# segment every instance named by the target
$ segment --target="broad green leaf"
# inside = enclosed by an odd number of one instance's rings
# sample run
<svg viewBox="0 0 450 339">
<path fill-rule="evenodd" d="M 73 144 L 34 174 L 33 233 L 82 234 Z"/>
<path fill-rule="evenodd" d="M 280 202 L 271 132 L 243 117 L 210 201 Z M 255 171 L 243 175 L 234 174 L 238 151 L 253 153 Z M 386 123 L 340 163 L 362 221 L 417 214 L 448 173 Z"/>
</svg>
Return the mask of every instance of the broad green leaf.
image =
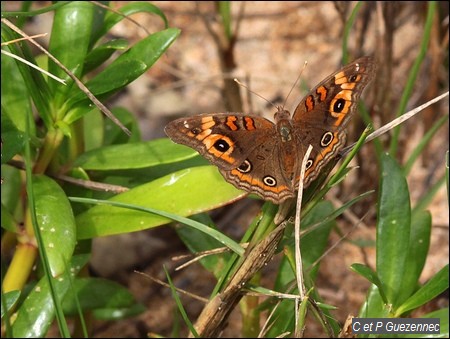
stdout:
<svg viewBox="0 0 450 339">
<path fill-rule="evenodd" d="M 129 111 L 124 108 L 120 107 L 116 107 L 111 110 L 114 115 L 118 120 L 131 131 L 131 136 L 127 136 L 113 121 L 109 119 L 105 119 L 104 128 L 104 138 L 103 145 L 124 144 L 126 143 L 139 142 L 142 140 L 140 131 L 139 124 L 135 115 Z"/>
<path fill-rule="evenodd" d="M 245 195 L 246 193 L 225 182 L 215 166 L 202 166 L 179 171 L 132 189 L 127 192 L 117 195 L 110 200 L 160 210 L 182 216 L 186 216 L 213 209 L 233 201 Z M 76 218 L 78 229 L 78 239 L 85 239 L 100 236 L 125 233 L 147 229 L 168 223 L 171 219 L 157 215 L 134 210 L 105 205 L 96 205 Z"/>
<path fill-rule="evenodd" d="M 166 28 L 168 27 L 168 23 L 167 19 L 162 11 L 157 7 L 149 2 L 137 1 L 125 5 L 118 9 L 119 14 L 112 11 L 108 11 L 105 16 L 104 22 L 102 26 L 102 30 L 96 33 L 95 40 L 97 40 L 103 36 L 116 24 L 122 20 L 126 19 L 126 16 L 130 16 L 135 13 L 144 13 L 155 14 L 161 17 L 164 22 Z"/>
<path fill-rule="evenodd" d="M 81 77 L 83 64 L 88 51 L 91 35 L 95 6 L 90 2 L 74 1 L 64 6 L 59 8 L 55 11 L 49 45 L 49 52 L 77 77 Z M 53 81 L 49 82 L 50 89 L 54 94 L 53 101 L 56 108 L 58 109 L 66 99 L 66 95 L 70 90 L 73 84 L 73 80 L 67 75 L 65 71 L 49 59 L 48 70 L 51 73 L 66 81 L 66 85 Z"/>
<path fill-rule="evenodd" d="M 86 170 L 106 170 L 129 169 L 143 168 L 170 163 L 191 158 L 197 155 L 197 152 L 187 147 L 175 144 L 168 138 L 156 139 L 146 142 L 135 143 L 107 146 L 89 151 L 81 155 L 75 162 L 75 166 L 79 166 Z"/>
<path fill-rule="evenodd" d="M 1 188 L 1 200 L 2 204 L 6 209 L 12 216 L 17 211 L 18 203 L 20 202 L 21 190 L 23 189 L 21 179 L 21 171 L 11 166 L 7 165 L 1 165 L 1 174 L 3 181 Z"/>
<path fill-rule="evenodd" d="M 385 303 L 387 303 L 387 300 L 385 295 L 382 289 L 383 287 L 376 273 L 369 267 L 365 265 L 356 263 L 352 265 L 351 264 L 351 269 L 362 276 L 365 277 L 368 281 L 377 286 L 380 295 Z"/>
<path fill-rule="evenodd" d="M 318 264 L 312 268 L 312 266 L 324 253 L 328 245 L 328 240 L 331 229 L 335 226 L 335 219 L 327 219 L 327 216 L 333 213 L 334 209 L 332 204 L 328 201 L 322 201 L 311 210 L 311 212 L 306 215 L 301 222 L 303 231 L 314 225 L 314 229 L 301 237 L 301 244 L 302 262 L 303 266 L 307 271 L 312 280 L 315 280 L 319 266 Z"/>
<path fill-rule="evenodd" d="M 28 118 L 30 121 L 30 135 L 35 135 L 35 125 L 33 121 L 30 97 L 26 84 L 17 64 L 19 62 L 8 56 L 2 55 L 1 60 L 1 83 L 2 127 L 2 138 L 3 140 L 4 128 L 4 116 L 7 111 L 8 118 L 12 121 L 13 126 L 22 132 L 26 131 L 26 123 Z M 15 53 L 6 46 L 3 49 Z M 2 164 L 3 162 L 3 148 L 4 144 L 2 147 Z M 20 65 L 25 69 L 30 66 Z"/>
<path fill-rule="evenodd" d="M 18 231 L 17 227 L 16 229 L 17 224 L 14 219 L 13 217 L 3 204 L 1 206 L 1 227 L 4 229 L 14 233 Z"/>
<path fill-rule="evenodd" d="M 61 187 L 53 180 L 43 175 L 38 175 L 33 177 L 33 185 L 36 215 L 40 232 L 42 237 L 51 270 L 52 276 L 56 277 L 64 272 L 73 253 L 76 241 L 75 226 L 75 222 L 70 203 Z"/>
<path fill-rule="evenodd" d="M 81 153 L 81 157 L 85 157 L 86 152 L 97 150 L 93 152 L 101 152 L 102 147 L 112 144 L 124 144 L 133 142 L 137 142 L 141 140 L 141 136 L 138 124 L 134 115 L 125 109 L 120 107 L 116 107 L 110 110 L 116 118 L 126 127 L 131 131 L 131 136 L 126 135 L 114 122 L 104 116 L 97 108 L 91 109 L 89 111 L 83 118 L 84 143 L 85 153 Z"/>
<path fill-rule="evenodd" d="M 311 228 L 311 231 L 305 234 L 301 238 L 301 245 L 302 261 L 304 268 L 308 273 L 312 280 L 314 280 L 317 273 L 318 267 L 310 267 L 324 252 L 328 244 L 328 239 L 330 230 L 335 224 L 335 219 L 328 219 L 328 215 L 333 214 L 334 210 L 332 204 L 328 201 L 322 201 L 315 206 L 306 217 L 301 220 L 301 228 L 303 232 Z M 295 277 L 292 268 L 288 269 L 282 265 L 275 283 L 275 289 L 281 292 L 287 284 L 289 284 Z M 292 253 L 293 253 L 294 239 L 293 234 L 285 244 L 289 246 Z M 287 258 L 286 257 L 282 260 L 287 262 Z"/>
<path fill-rule="evenodd" d="M 10 101 L 8 107 L 13 108 L 9 113 L 10 117 L 19 130 L 26 131 L 26 125 L 27 118 L 30 128 L 29 135 L 33 137 L 36 133 L 36 127 L 34 121 L 33 112 L 29 105 L 20 101 L 25 99 L 31 97 L 34 105 L 38 113 L 47 127 L 52 126 L 52 120 L 50 108 L 50 104 L 53 98 L 46 80 L 40 70 L 35 69 L 24 63 L 19 61 L 9 64 L 10 68 L 6 67 L 5 70 L 10 73 L 3 73 L 4 68 L 3 65 L 9 58 L 1 57 L 2 69 L 2 78 L 10 83 L 2 83 L 2 91 L 5 84 L 9 95 L 15 88 L 19 89 L 17 93 L 13 94 L 14 98 L 8 97 Z M 32 64 L 37 64 L 33 53 L 27 44 L 11 44 L 2 48 L 23 59 Z M 23 38 L 4 25 L 2 25 L 2 37 L 5 41 L 21 38 Z M 11 83 L 18 80 L 19 87 L 10 88 Z M 27 92 L 22 91 L 21 84 L 26 84 Z M 19 106 L 17 109 L 13 107 L 17 99 L 19 100 Z M 4 93 L 2 92 L 2 99 Z M 2 106 L 4 106 L 3 99 Z"/>
<path fill-rule="evenodd" d="M 408 311 L 416 308 L 428 302 L 434 298 L 441 293 L 448 289 L 449 285 L 449 268 L 448 264 L 437 273 L 423 286 L 413 295 L 400 306 L 396 311 L 396 315 L 399 316 Z"/>
<path fill-rule="evenodd" d="M 403 279 L 407 268 L 406 264 L 408 255 L 410 238 L 411 216 L 410 198 L 407 183 L 402 170 L 395 161 L 388 154 L 383 154 L 381 158 L 381 180 L 379 197 L 378 201 L 377 226 L 376 265 L 378 277 L 381 281 L 389 303 L 393 305 L 394 309 L 398 306 L 400 292 L 404 287 L 404 283 Z"/>
<path fill-rule="evenodd" d="M 9 117 L 7 113 L 4 110 L 1 115 L 1 134 L 2 146 L 1 163 L 4 164 L 10 160 L 16 155 L 22 152 L 24 146 L 25 138 L 25 133 L 18 130 Z"/>
<path fill-rule="evenodd" d="M 118 320 L 130 317 L 137 316 L 145 312 L 148 309 L 144 305 L 140 304 L 134 304 L 129 307 L 123 308 L 106 308 L 96 309 L 92 311 L 93 314 L 96 319 L 107 320 L 111 321 L 112 320 Z"/>
<path fill-rule="evenodd" d="M 135 303 L 135 299 L 129 290 L 117 283 L 109 280 L 97 278 L 80 278 L 75 280 L 73 286 L 74 288 L 67 293 L 62 304 L 65 314 L 68 315 L 73 316 L 78 314 L 78 309 L 74 297 L 74 293 L 76 293 L 82 311 L 107 308 L 110 309 L 118 309 L 127 308 L 131 306 Z"/>
<path fill-rule="evenodd" d="M 432 221 L 430 211 L 420 211 L 415 213 L 414 217 L 412 220 L 411 225 L 410 244 L 406 261 L 406 269 L 403 278 L 402 288 L 399 292 L 398 302 L 402 303 L 412 295 L 419 285 L 419 278 L 422 272 L 428 253 L 430 241 Z"/>
<path fill-rule="evenodd" d="M 186 227 L 185 225 L 175 228 L 178 235 L 192 253 L 197 253 L 223 247 L 223 244 L 206 234 L 198 230 L 191 227 Z M 230 253 L 226 252 L 217 254 L 209 255 L 199 261 L 206 269 L 214 274 L 217 279 L 223 274 L 223 271 L 230 257 Z M 199 214 L 190 218 L 208 225 L 212 228 L 217 229 L 207 214 Z"/>
<path fill-rule="evenodd" d="M 92 93 L 100 99 L 104 99 L 126 86 L 148 70 L 161 56 L 180 34 L 180 29 L 169 28 L 168 29 L 157 32 L 141 40 L 121 55 L 96 76 L 87 82 L 86 85 Z M 71 98 L 69 106 L 74 107 L 89 105 L 90 101 L 85 98 L 85 94 L 79 92 Z M 66 119 L 69 121 L 73 121 L 77 120 L 78 116 L 76 116 L 77 109 L 74 109 Z"/>
<path fill-rule="evenodd" d="M 55 309 L 54 302 L 51 295 L 47 277 L 43 277 L 39 281 L 33 288 L 22 304 L 17 313 L 17 317 L 12 327 L 14 338 L 43 338 L 47 333 L 49 327 L 53 322 L 55 315 Z M 69 264 L 70 274 L 76 275 L 81 268 L 90 260 L 87 254 L 73 256 Z M 68 277 L 64 276 L 64 278 L 53 278 L 54 280 L 57 295 L 62 299 L 67 292 L 71 285 Z"/>
<path fill-rule="evenodd" d="M 6 311 L 3 307 L 3 300 L 2 300 L 1 307 L 1 312 L 2 326 L 3 324 L 3 318 L 7 310 L 8 311 L 9 311 L 13 305 L 17 302 L 20 296 L 21 292 L 22 291 L 14 290 L 16 291 L 11 291 L 6 293 L 2 295 L 2 298 L 4 297 L 6 306 Z"/>
<path fill-rule="evenodd" d="M 122 51 L 129 47 L 128 41 L 124 39 L 114 39 L 106 42 L 98 46 L 91 51 L 86 57 L 84 61 L 83 74 L 86 74 L 96 68 L 102 64 L 111 57 L 114 52 L 118 51 Z"/>
<path fill-rule="evenodd" d="M 392 314 L 390 312 L 392 308 L 384 302 L 376 285 L 371 285 L 366 298 L 360 310 L 358 317 L 367 318 L 385 318 Z"/>
<path fill-rule="evenodd" d="M 104 118 L 103 113 L 100 112 L 98 108 L 95 107 L 86 114 L 83 119 L 84 143 L 84 150 L 87 151 L 101 147 L 102 147 L 103 143 L 104 133 Z"/>
</svg>

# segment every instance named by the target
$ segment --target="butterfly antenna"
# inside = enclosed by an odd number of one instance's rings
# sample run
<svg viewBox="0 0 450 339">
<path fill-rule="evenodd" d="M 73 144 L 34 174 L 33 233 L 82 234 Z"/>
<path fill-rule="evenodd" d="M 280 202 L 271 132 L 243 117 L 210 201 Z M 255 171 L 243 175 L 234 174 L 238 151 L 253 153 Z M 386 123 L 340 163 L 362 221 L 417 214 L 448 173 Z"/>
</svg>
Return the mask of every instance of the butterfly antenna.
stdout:
<svg viewBox="0 0 450 339">
<path fill-rule="evenodd" d="M 243 87 L 247 89 L 250 93 L 252 93 L 257 96 L 264 100 L 269 104 L 273 106 L 277 111 L 278 109 L 278 107 L 273 103 L 261 95 L 257 93 L 252 90 L 247 86 L 239 81 L 238 79 L 234 78 L 233 80 L 238 84 Z"/>
<path fill-rule="evenodd" d="M 305 60 L 304 65 L 299 74 L 296 80 L 290 90 L 287 96 L 286 97 L 282 107 L 284 108 L 288 99 L 292 92 L 295 87 L 299 81 L 300 78 L 307 65 L 307 60 L 306 62 Z"/>
</svg>

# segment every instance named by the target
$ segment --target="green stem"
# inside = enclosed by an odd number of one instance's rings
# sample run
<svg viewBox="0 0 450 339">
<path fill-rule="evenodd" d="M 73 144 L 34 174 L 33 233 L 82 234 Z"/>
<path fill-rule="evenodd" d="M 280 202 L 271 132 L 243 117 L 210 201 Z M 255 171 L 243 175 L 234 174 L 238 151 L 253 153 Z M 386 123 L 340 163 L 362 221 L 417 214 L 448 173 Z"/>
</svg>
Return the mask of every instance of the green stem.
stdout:
<svg viewBox="0 0 450 339">
<path fill-rule="evenodd" d="M 60 129 L 52 129 L 48 131 L 48 132 L 44 140 L 44 144 L 40 151 L 39 155 L 33 170 L 34 174 L 41 174 L 45 172 L 53 158 L 63 139 L 64 135 Z"/>
</svg>

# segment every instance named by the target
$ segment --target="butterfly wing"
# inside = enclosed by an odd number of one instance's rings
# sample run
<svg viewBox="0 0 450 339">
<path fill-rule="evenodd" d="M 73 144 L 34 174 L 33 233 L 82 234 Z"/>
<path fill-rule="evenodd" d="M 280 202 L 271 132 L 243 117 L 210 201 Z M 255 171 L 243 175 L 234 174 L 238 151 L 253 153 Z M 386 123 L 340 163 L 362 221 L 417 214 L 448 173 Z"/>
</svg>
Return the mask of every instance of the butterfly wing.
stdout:
<svg viewBox="0 0 450 339">
<path fill-rule="evenodd" d="M 248 155 L 242 164 L 238 167 L 229 170 L 218 168 L 226 180 L 239 188 L 258 195 L 264 199 L 278 204 L 286 199 L 295 196 L 295 190 L 292 184 L 292 180 L 286 177 L 286 173 L 282 167 L 283 162 L 280 142 L 277 134 L 273 130 L 273 134 L 265 136 L 264 142 L 258 143 L 256 147 Z"/>
<path fill-rule="evenodd" d="M 169 123 L 165 129 L 166 134 L 175 142 L 189 146 L 196 150 L 213 164 L 217 166 L 225 179 L 236 187 L 258 195 L 267 200 L 278 202 L 279 197 L 293 196 L 294 192 L 290 180 L 285 179 L 278 157 L 281 153 L 279 149 L 280 143 L 275 126 L 272 122 L 264 118 L 230 113 L 217 113 L 215 114 L 207 114 L 178 119 Z"/>
<path fill-rule="evenodd" d="M 305 148 L 310 144 L 314 147 L 309 159 L 305 176 L 305 186 L 315 179 L 320 171 L 337 153 L 345 145 L 346 133 L 345 128 L 350 118 L 356 110 L 359 98 L 365 87 L 375 74 L 376 64 L 372 57 L 364 57 L 354 61 L 328 77 L 316 86 L 298 105 L 293 115 L 294 130 L 298 132 L 296 137 L 301 147 Z"/>
</svg>

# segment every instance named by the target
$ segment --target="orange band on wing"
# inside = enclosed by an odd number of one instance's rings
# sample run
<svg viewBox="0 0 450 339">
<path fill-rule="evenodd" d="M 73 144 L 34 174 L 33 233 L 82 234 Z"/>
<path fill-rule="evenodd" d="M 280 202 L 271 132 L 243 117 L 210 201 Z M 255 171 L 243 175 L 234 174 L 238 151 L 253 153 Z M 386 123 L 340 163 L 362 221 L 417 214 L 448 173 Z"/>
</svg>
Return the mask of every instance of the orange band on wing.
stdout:
<svg viewBox="0 0 450 339">
<path fill-rule="evenodd" d="M 235 122 L 237 121 L 237 117 L 235 116 L 228 116 L 226 120 L 226 124 L 229 129 L 233 131 L 235 131 L 239 129 Z"/>
<path fill-rule="evenodd" d="M 287 190 L 288 191 L 290 190 L 287 186 L 283 185 L 276 186 L 272 187 L 265 184 L 261 181 L 255 178 L 250 175 L 239 172 L 237 169 L 233 169 L 232 171 L 231 169 L 231 174 L 238 177 L 240 180 L 245 182 L 252 186 L 256 186 L 260 188 L 265 191 L 270 191 L 276 194 Z"/>
<path fill-rule="evenodd" d="M 341 71 L 335 75 L 335 83 L 336 85 L 340 85 L 344 83 L 348 83 L 349 82 L 346 76 L 344 71 Z"/>
<path fill-rule="evenodd" d="M 315 105 L 314 102 L 314 100 L 312 96 L 310 95 L 306 98 L 305 102 L 306 110 L 309 112 L 313 110 Z"/>
<path fill-rule="evenodd" d="M 316 90 L 316 92 L 319 96 L 319 98 L 320 102 L 326 101 L 325 100 L 327 96 L 328 92 L 327 88 L 323 86 L 319 86 Z"/>
<path fill-rule="evenodd" d="M 244 121 L 246 130 L 252 130 L 256 129 L 255 125 L 254 124 L 254 120 L 252 118 L 248 117 L 244 117 Z"/>
<path fill-rule="evenodd" d="M 203 117 L 201 121 L 203 131 L 205 129 L 209 129 L 216 125 L 216 122 L 215 122 L 213 117 L 211 116 L 207 117 Z"/>
</svg>

